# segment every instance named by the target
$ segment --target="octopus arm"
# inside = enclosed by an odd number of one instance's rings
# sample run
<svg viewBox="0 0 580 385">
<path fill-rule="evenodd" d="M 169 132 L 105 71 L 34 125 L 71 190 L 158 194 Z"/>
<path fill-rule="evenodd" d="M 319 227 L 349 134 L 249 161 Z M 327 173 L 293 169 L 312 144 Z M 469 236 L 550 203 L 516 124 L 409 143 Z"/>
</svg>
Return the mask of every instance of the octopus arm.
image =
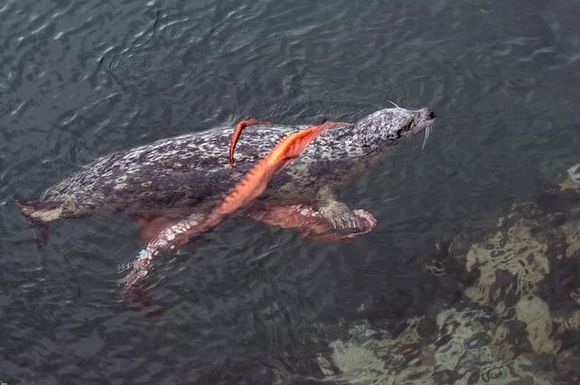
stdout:
<svg viewBox="0 0 580 385">
<path fill-rule="evenodd" d="M 165 228 L 143 249 L 134 263 L 131 271 L 125 279 L 124 295 L 135 298 L 135 291 L 139 288 L 141 280 L 148 274 L 149 267 L 153 259 L 159 255 L 175 251 L 179 247 L 189 242 L 192 236 L 206 231 L 218 225 L 224 218 L 245 206 L 263 193 L 274 176 L 286 167 L 304 151 L 310 143 L 328 129 L 334 127 L 337 123 L 323 123 L 297 132 L 284 138 L 261 160 L 255 165 L 229 193 L 220 204 L 205 217 L 201 217 L 197 215 L 192 215 Z"/>
</svg>

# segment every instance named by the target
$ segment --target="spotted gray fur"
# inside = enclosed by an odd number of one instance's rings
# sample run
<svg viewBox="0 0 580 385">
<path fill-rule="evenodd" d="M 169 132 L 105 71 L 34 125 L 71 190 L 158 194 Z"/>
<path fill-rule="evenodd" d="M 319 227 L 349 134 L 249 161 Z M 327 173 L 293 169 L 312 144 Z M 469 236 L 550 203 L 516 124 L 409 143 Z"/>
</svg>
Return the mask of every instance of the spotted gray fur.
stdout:
<svg viewBox="0 0 580 385">
<path fill-rule="evenodd" d="M 232 127 L 219 127 L 206 131 L 170 138 L 100 158 L 42 193 L 39 200 L 23 204 L 24 213 L 34 219 L 47 222 L 61 218 L 82 216 L 94 213 L 119 212 L 130 215 L 146 216 L 172 212 L 184 216 L 196 211 L 203 211 L 215 206 L 252 166 L 268 153 L 282 138 L 308 126 L 259 125 L 248 127 L 243 133 L 236 151 L 236 168 L 231 168 L 228 162 L 228 150 Z M 416 134 L 432 124 L 434 116 L 428 109 L 410 110 L 397 107 L 380 110 L 354 123 L 332 128 L 316 139 L 289 168 L 277 176 L 260 199 L 282 201 L 290 203 L 315 203 L 320 186 L 336 188 L 351 180 L 355 175 L 366 169 L 389 148 L 397 144 L 401 138 Z"/>
</svg>

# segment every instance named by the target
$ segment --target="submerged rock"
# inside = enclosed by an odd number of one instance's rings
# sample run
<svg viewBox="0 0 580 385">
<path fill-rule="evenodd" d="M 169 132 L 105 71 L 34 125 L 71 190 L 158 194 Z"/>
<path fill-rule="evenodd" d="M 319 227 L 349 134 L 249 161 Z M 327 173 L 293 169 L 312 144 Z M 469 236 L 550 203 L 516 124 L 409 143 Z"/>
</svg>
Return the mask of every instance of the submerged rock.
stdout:
<svg viewBox="0 0 580 385">
<path fill-rule="evenodd" d="M 426 269 L 436 275 L 455 274 L 458 287 L 463 289 L 463 300 L 458 303 L 439 307 L 433 320 L 433 308 L 424 316 L 407 320 L 405 329 L 395 336 L 388 330 L 380 330 L 364 321 L 351 325 L 347 336 L 329 343 L 331 354 L 318 356 L 318 364 L 328 380 L 349 384 L 434 385 L 474 385 L 478 384 L 521 385 L 575 384 L 580 382 L 580 266 L 580 164 L 568 170 L 566 181 L 546 190 L 536 201 L 515 203 L 507 215 L 499 219 L 494 230 L 472 242 L 463 234 L 448 244 L 435 270 L 427 264 Z M 445 272 L 446 264 L 452 266 Z"/>
<path fill-rule="evenodd" d="M 550 271 L 550 264 L 546 255 L 548 246 L 545 240 L 534 238 L 531 234 L 531 230 L 524 221 L 519 221 L 505 232 L 499 231 L 481 243 L 473 244 L 466 256 L 466 263 L 465 267 L 468 272 L 479 270 L 479 278 L 476 283 L 465 290 L 465 295 L 474 302 L 481 305 L 494 304 L 499 307 L 504 305 L 505 301 L 516 298 L 534 291 L 538 283 L 542 281 Z"/>
<path fill-rule="evenodd" d="M 561 342 L 552 338 L 553 327 L 554 323 L 547 303 L 535 296 L 531 296 L 520 299 L 516 306 L 516 318 L 520 321 L 526 324 L 527 338 L 534 352 L 541 353 L 557 353 L 561 346 Z"/>
<path fill-rule="evenodd" d="M 330 359 L 320 357 L 319 362 L 328 379 L 341 383 L 359 384 L 426 385 L 458 385 L 493 384 L 504 385 L 527 384 L 549 385 L 555 383 L 554 371 L 538 369 L 537 363 L 544 358 L 539 355 L 514 353 L 510 338 L 505 338 L 506 329 L 486 311 L 467 308 L 463 310 L 450 309 L 442 310 L 437 318 L 438 334 L 427 340 L 420 339 L 416 329 L 421 320 L 411 320 L 403 333 L 395 338 L 384 337 L 389 333 L 373 329 L 368 323 L 354 325 L 349 339 L 334 341 L 329 345 L 334 349 Z M 504 334 L 504 338 L 494 340 L 495 335 Z M 371 336 L 382 335 L 380 340 Z M 360 330 L 366 331 L 361 335 Z"/>
</svg>

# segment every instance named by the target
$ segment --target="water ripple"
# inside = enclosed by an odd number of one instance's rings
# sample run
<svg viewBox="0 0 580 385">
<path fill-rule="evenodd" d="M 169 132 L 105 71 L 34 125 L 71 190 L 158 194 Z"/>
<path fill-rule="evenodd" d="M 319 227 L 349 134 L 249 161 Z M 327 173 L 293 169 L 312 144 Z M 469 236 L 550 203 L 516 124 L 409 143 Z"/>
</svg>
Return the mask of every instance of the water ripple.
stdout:
<svg viewBox="0 0 580 385">
<path fill-rule="evenodd" d="M 350 2 L 343 0 L 328 2 L 184 2 L 130 1 L 114 3 L 91 0 L 46 3 L 8 0 L 0 5 L 0 281 L 2 381 L 27 383 L 98 382 L 125 378 L 132 383 L 204 383 L 268 382 L 277 373 L 299 373 L 303 380 L 321 375 L 313 370 L 311 353 L 339 318 L 400 319 L 424 312 L 424 304 L 452 298 L 440 281 L 425 273 L 422 266 L 433 244 L 467 228 L 481 228 L 517 198 L 538 191 L 569 165 L 578 163 L 580 101 L 578 7 L 570 0 L 553 3 L 438 1 Z M 119 297 L 120 266 L 128 262 L 140 247 L 136 225 L 120 218 L 95 218 L 54 224 L 46 248 L 36 249 L 37 231 L 20 216 L 12 200 L 32 199 L 46 187 L 99 156 L 164 137 L 205 129 L 250 115 L 279 122 L 307 124 L 325 119 L 352 121 L 386 105 L 389 98 L 406 107 L 431 106 L 438 114 L 438 123 L 424 152 L 419 139 L 410 141 L 343 193 L 350 205 L 371 210 L 380 221 L 374 233 L 343 246 L 301 240 L 296 232 L 273 229 L 245 220 L 231 219 L 177 256 L 157 263 L 151 282 L 151 298 L 164 309 L 161 316 L 151 319 L 131 310 Z"/>
</svg>

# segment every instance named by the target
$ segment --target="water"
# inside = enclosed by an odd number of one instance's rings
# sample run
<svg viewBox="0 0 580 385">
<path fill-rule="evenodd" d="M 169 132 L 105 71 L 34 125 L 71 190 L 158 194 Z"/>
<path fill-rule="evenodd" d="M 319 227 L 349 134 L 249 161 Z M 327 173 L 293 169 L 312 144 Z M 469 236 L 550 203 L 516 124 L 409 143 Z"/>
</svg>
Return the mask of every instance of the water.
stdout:
<svg viewBox="0 0 580 385">
<path fill-rule="evenodd" d="M 515 201 L 536 198 L 569 167 L 579 162 L 580 149 L 580 6 L 575 0 L 533 1 L 295 1 L 212 2 L 208 1 L 54 1 L 48 2 L 0 0 L 0 381 L 12 384 L 102 384 L 271 383 L 285 372 L 288 383 L 314 383 L 324 376 L 313 356 L 330 351 L 329 342 L 341 336 L 341 326 L 369 320 L 386 326 L 425 315 L 427 305 L 447 309 L 466 301 L 457 292 L 460 282 L 442 278 L 425 268 L 436 244 L 459 234 L 489 230 Z M 33 199 L 45 188 L 99 156 L 162 138 L 233 122 L 247 115 L 293 125 L 314 123 L 326 118 L 350 122 L 387 105 L 389 98 L 404 107 L 431 106 L 439 121 L 424 151 L 419 137 L 399 147 L 394 155 L 342 193 L 349 205 L 371 210 L 380 222 L 374 232 L 347 245 L 302 241 L 297 234 L 242 220 L 229 220 L 177 256 L 158 261 L 152 281 L 152 300 L 165 311 L 159 317 L 147 317 L 119 299 L 121 268 L 140 250 L 137 226 L 123 218 L 89 218 L 52 225 L 48 245 L 40 251 L 35 244 L 36 230 L 24 221 L 12 199 Z M 557 308 L 562 296 L 552 296 L 550 307 Z"/>
</svg>

